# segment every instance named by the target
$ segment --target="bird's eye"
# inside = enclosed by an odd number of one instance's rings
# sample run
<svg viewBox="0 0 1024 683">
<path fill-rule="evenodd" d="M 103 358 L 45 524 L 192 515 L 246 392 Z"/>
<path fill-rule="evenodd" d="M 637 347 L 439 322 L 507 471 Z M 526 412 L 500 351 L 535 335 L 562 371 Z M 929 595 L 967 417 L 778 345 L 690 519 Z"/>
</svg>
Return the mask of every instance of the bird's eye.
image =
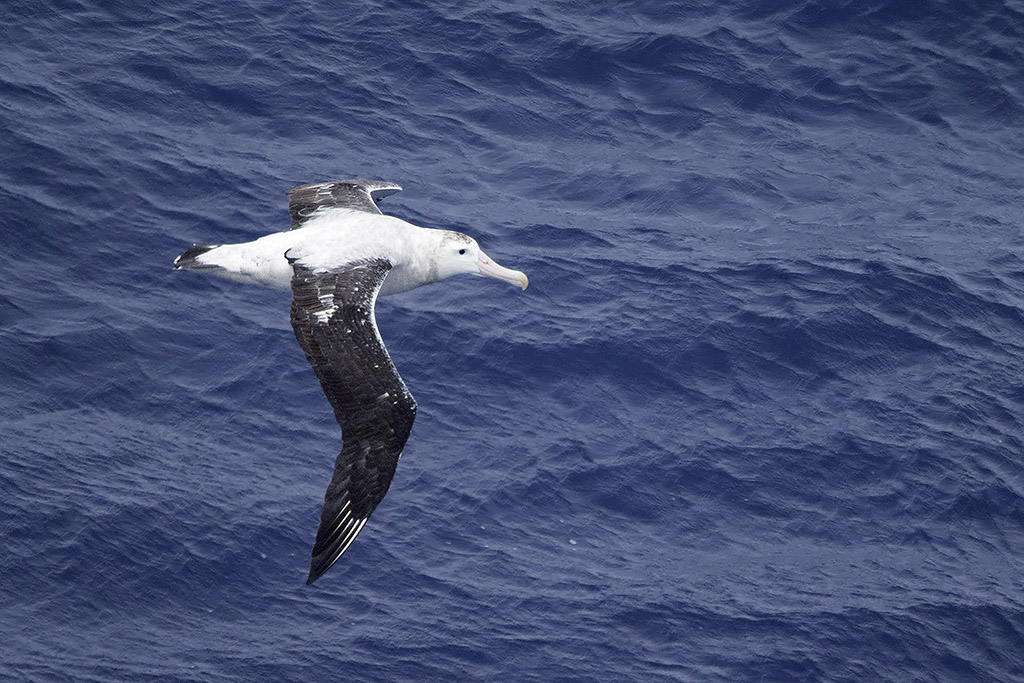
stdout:
<svg viewBox="0 0 1024 683">
<path fill-rule="evenodd" d="M 463 249 L 460 249 L 458 253 L 461 255 L 463 255 L 466 253 L 466 249 L 462 248 Z"/>
</svg>

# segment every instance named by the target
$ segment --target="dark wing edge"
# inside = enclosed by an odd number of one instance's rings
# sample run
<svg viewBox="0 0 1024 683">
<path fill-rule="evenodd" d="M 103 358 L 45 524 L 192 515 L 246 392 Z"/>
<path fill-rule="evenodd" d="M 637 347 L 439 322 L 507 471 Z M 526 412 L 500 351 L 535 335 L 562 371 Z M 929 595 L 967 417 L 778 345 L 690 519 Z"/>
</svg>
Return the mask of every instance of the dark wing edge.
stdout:
<svg viewBox="0 0 1024 683">
<path fill-rule="evenodd" d="M 415 418 L 416 403 L 395 368 L 377 330 L 373 309 L 377 293 L 391 267 L 386 260 L 371 260 L 349 265 L 341 270 L 317 273 L 293 261 L 291 322 L 297 338 L 324 391 L 342 431 L 342 445 L 325 498 L 307 580 L 307 586 L 326 572 L 345 552 L 387 492 Z"/>
<path fill-rule="evenodd" d="M 289 198 L 289 209 L 292 230 L 301 228 L 321 211 L 332 208 L 347 208 L 379 215 L 382 213 L 377 205 L 378 201 L 401 190 L 401 186 L 394 183 L 384 181 L 355 179 L 329 182 L 315 183 L 299 186 L 286 191 Z"/>
</svg>

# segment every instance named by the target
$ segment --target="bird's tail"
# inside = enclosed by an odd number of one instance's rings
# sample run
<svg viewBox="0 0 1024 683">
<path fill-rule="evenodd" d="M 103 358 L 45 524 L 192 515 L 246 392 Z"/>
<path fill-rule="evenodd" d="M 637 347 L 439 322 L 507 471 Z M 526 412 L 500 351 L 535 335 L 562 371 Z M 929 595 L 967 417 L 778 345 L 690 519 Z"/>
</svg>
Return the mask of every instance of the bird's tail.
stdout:
<svg viewBox="0 0 1024 683">
<path fill-rule="evenodd" d="M 279 245 L 262 243 L 258 240 L 250 243 L 234 244 L 196 244 L 175 259 L 173 267 L 177 270 L 198 270 L 230 280 L 273 287 L 290 291 L 293 273 L 291 265 L 282 255 L 285 249 Z M 290 233 L 279 233 L 287 236 Z"/>
<path fill-rule="evenodd" d="M 206 244 L 195 244 L 174 260 L 174 269 L 190 269 L 217 268 L 217 264 L 211 263 L 200 257 L 222 245 Z"/>
</svg>

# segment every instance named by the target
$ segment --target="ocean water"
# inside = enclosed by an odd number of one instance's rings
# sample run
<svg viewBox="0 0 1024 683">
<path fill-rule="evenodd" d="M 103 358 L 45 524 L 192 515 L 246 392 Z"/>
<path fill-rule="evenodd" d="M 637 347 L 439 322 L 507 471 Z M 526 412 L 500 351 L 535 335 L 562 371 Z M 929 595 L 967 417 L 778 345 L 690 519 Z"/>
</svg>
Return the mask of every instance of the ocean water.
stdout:
<svg viewBox="0 0 1024 683">
<path fill-rule="evenodd" d="M 1020 2 L 676 2 L 135 3 L 13 0 L 0 7 L 0 237 L 0 679 L 15 681 L 454 681 L 1024 681 L 1024 7 Z M 341 561 L 312 587 L 303 586 L 323 494 L 340 442 L 337 424 L 290 330 L 287 294 L 171 270 L 172 259 L 194 242 L 239 242 L 288 228 L 284 189 L 310 181 L 375 177 L 404 185 L 381 208 L 415 223 L 470 232 L 497 261 L 530 274 L 529 290 L 460 277 L 378 302 L 377 318 L 393 359 L 420 405 L 417 421 L 388 496 Z"/>
</svg>

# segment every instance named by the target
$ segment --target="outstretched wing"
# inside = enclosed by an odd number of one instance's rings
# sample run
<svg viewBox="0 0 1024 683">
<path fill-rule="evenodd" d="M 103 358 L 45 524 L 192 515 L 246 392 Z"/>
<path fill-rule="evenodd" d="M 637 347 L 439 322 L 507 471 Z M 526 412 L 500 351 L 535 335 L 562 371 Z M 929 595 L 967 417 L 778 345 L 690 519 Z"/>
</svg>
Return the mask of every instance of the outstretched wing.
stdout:
<svg viewBox="0 0 1024 683">
<path fill-rule="evenodd" d="M 399 185 L 383 181 L 369 180 L 344 180 L 338 181 L 303 185 L 286 191 L 289 198 L 289 211 L 292 219 L 291 230 L 301 228 L 320 212 L 332 208 L 348 208 L 375 214 L 382 214 L 376 202 L 403 189 Z"/>
<path fill-rule="evenodd" d="M 391 267 L 385 259 L 353 263 L 342 269 L 320 273 L 293 261 L 291 321 L 297 338 L 317 376 L 342 430 L 343 443 L 325 499 L 311 563 L 307 586 L 328 570 L 343 554 L 387 492 L 416 415 L 416 403 L 395 368 L 380 337 L 374 318 L 374 306 L 378 290 Z"/>
</svg>

